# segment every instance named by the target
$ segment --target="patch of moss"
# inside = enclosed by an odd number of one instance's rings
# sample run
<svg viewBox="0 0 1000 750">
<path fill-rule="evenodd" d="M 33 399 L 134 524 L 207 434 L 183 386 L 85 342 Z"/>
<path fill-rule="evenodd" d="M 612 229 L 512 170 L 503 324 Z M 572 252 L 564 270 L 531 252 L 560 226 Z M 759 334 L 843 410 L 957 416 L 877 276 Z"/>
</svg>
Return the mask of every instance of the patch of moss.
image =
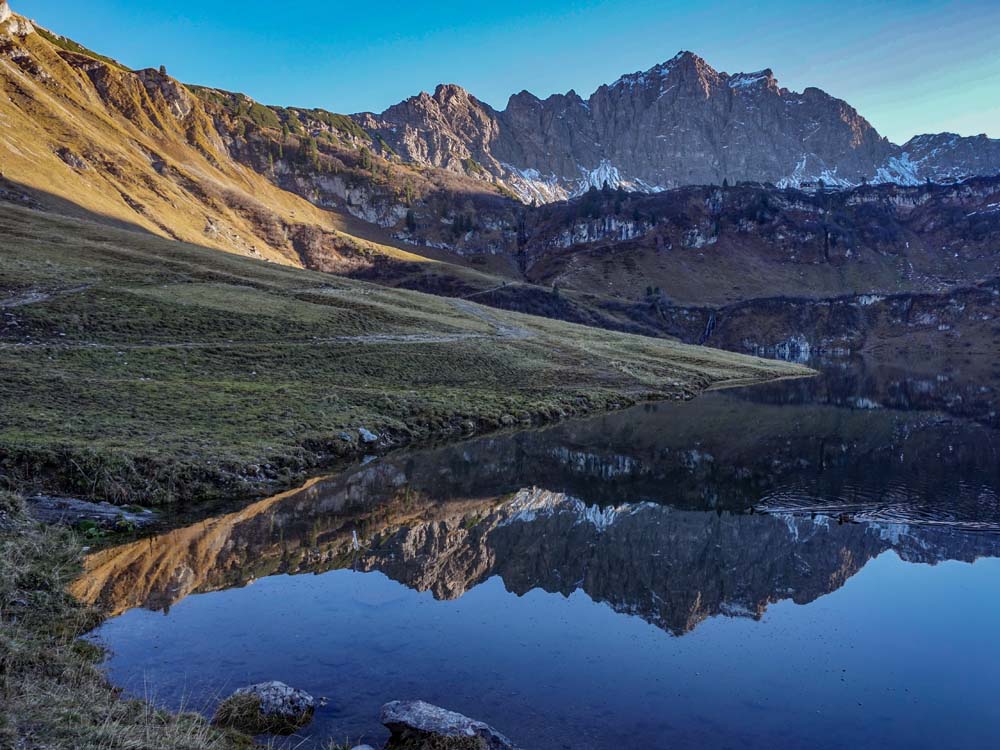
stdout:
<svg viewBox="0 0 1000 750">
<path fill-rule="evenodd" d="M 463 167 L 466 173 L 471 176 L 481 177 L 486 175 L 486 170 L 479 162 L 469 156 L 468 158 L 461 159 Z"/>
<path fill-rule="evenodd" d="M 186 85 L 188 89 L 203 101 L 221 107 L 232 117 L 248 121 L 261 128 L 280 130 L 282 122 L 276 109 L 259 103 L 243 94 L 230 92 L 194 85 Z"/>
<path fill-rule="evenodd" d="M 361 141 L 372 141 L 371 137 L 364 129 L 348 116 L 334 113 L 319 109 L 297 110 L 303 117 L 310 118 Z"/>
</svg>

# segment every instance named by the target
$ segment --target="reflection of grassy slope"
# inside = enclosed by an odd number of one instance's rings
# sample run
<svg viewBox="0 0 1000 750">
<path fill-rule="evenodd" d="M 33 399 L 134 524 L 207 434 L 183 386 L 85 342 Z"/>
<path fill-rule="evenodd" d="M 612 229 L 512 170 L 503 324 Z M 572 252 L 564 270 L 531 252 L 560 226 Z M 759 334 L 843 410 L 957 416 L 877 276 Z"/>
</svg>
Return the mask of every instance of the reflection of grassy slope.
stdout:
<svg viewBox="0 0 1000 750">
<path fill-rule="evenodd" d="M 0 228 L 7 240 L 0 262 L 0 284 L 8 302 L 37 292 L 49 298 L 4 309 L 0 435 L 11 471 L 26 479 L 54 472 L 61 487 L 122 498 L 147 490 L 160 500 L 204 493 L 200 480 L 238 487 L 246 464 L 271 464 L 284 470 L 303 470 L 325 453 L 347 453 L 353 450 L 337 433 L 365 426 L 406 440 L 453 433 L 467 421 L 484 428 L 622 405 L 647 395 L 665 397 L 696 393 L 719 382 L 757 381 L 804 371 L 794 366 L 500 312 L 260 262 L 89 223 L 9 208 L 0 210 Z"/>
</svg>

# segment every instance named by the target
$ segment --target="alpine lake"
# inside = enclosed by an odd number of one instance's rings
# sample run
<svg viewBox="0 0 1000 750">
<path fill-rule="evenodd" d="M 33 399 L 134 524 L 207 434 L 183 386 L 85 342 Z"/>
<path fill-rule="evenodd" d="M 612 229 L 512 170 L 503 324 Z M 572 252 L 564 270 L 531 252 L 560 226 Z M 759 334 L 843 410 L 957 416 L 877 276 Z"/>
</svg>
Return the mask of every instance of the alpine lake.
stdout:
<svg viewBox="0 0 1000 750">
<path fill-rule="evenodd" d="M 993 363 L 923 377 L 904 366 L 830 360 L 817 378 L 710 393 L 686 403 L 651 405 L 540 430 L 501 434 L 375 458 L 297 489 L 90 555 L 73 593 L 114 613 L 92 637 L 109 649 L 106 667 L 114 684 L 165 707 L 211 712 L 237 686 L 278 679 L 326 700 L 288 747 L 320 748 L 326 741 L 383 742 L 378 709 L 389 700 L 421 699 L 487 722 L 527 750 L 855 748 L 977 750 L 1000 747 L 1000 382 Z"/>
</svg>

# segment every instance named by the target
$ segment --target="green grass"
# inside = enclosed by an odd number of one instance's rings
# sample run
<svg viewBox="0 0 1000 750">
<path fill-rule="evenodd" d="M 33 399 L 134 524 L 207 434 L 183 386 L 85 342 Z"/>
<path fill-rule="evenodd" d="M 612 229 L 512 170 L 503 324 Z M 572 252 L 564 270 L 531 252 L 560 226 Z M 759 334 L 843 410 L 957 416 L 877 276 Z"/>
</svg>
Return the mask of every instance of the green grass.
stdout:
<svg viewBox="0 0 1000 750">
<path fill-rule="evenodd" d="M 203 101 L 210 102 L 224 108 L 234 117 L 248 120 L 260 127 L 276 130 L 281 130 L 281 121 L 277 113 L 271 108 L 257 102 L 241 94 L 228 92 L 196 85 L 186 85 L 188 89 Z"/>
<path fill-rule="evenodd" d="M 130 71 L 130 69 L 113 59 L 95 52 L 68 38 L 53 33 L 43 28 L 35 26 L 35 32 L 51 43 L 61 49 L 75 53 L 84 55 L 105 63 L 123 71 Z"/>
<path fill-rule="evenodd" d="M 293 110 L 298 117 L 310 119 L 320 122 L 344 134 L 361 141 L 371 141 L 371 136 L 359 125 L 347 115 L 338 114 L 319 109 L 310 110 Z"/>
<path fill-rule="evenodd" d="M 297 479 L 326 461 L 359 455 L 358 428 L 370 429 L 394 444 L 458 434 L 469 421 L 480 430 L 543 421 L 628 405 L 640 399 L 688 397 L 719 383 L 752 382 L 807 372 L 795 366 L 529 317 L 247 259 L 145 235 L 4 206 L 0 210 L 0 392 L 0 472 L 10 486 L 66 491 L 122 502 L 164 503 L 227 494 L 256 494 Z M 48 295 L 28 305 L 12 302 L 29 294 Z"/>
<path fill-rule="evenodd" d="M 467 175 L 481 177 L 487 174 L 485 169 L 479 162 L 469 156 L 468 158 L 462 159 L 463 167 Z"/>
</svg>

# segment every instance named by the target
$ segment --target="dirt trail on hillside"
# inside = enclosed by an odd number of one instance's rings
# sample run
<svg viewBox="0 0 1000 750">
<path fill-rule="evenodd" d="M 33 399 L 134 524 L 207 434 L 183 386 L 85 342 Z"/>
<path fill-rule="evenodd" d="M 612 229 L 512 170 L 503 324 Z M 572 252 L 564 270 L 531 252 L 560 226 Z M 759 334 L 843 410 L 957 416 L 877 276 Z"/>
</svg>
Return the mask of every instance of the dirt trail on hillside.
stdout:
<svg viewBox="0 0 1000 750">
<path fill-rule="evenodd" d="M 0 300 L 0 309 L 9 309 L 46 301 L 50 299 L 50 295 L 40 292 L 37 292 Z"/>
<path fill-rule="evenodd" d="M 125 351 L 160 349 L 224 349 L 266 346 L 309 346 L 345 343 L 372 344 L 439 344 L 481 339 L 525 340 L 534 337 L 535 333 L 525 328 L 507 324 L 488 310 L 473 303 L 451 298 L 449 302 L 461 312 L 482 320 L 494 328 L 492 333 L 477 333 L 405 334 L 379 333 L 318 338 L 306 340 L 192 342 L 157 342 L 122 344 L 54 341 L 0 342 L 0 350 L 12 350 L 32 348 L 75 349 L 91 349 Z M 0 302 L 0 307 L 11 307 L 43 301 L 50 296 L 37 294 Z"/>
<path fill-rule="evenodd" d="M 54 296 L 59 296 L 78 293 L 89 289 L 91 285 L 88 284 L 70 289 L 53 291 L 49 293 L 43 292 L 30 292 L 17 296 L 4 299 L 0 299 L 0 309 L 10 309 L 43 302 L 50 300 Z"/>
<path fill-rule="evenodd" d="M 534 337 L 534 332 L 522 327 L 507 324 L 494 315 L 489 309 L 463 299 L 450 299 L 449 302 L 461 312 L 474 316 L 487 323 L 493 327 L 496 338 L 521 340 Z"/>
</svg>

